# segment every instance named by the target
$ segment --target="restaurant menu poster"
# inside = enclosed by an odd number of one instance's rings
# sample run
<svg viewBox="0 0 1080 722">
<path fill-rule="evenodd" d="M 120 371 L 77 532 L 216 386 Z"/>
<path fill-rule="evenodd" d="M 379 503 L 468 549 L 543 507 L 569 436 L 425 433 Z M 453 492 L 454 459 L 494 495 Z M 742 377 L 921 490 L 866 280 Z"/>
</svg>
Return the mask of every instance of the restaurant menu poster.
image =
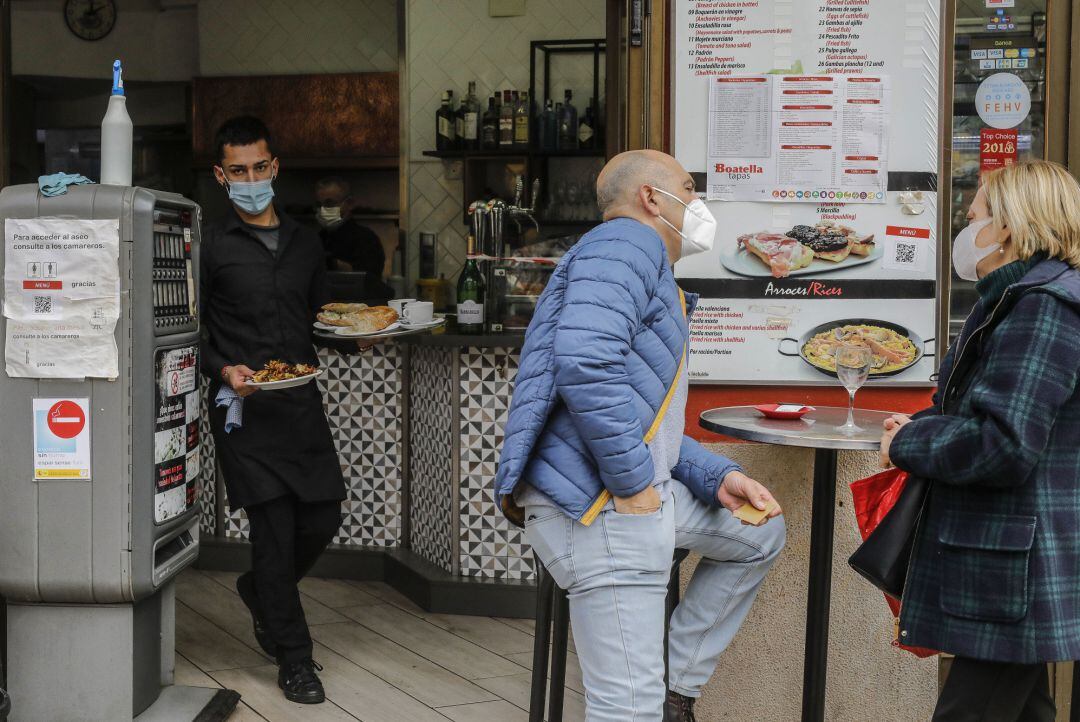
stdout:
<svg viewBox="0 0 1080 722">
<path fill-rule="evenodd" d="M 784 386 L 836 385 L 835 353 L 840 344 L 853 341 L 874 350 L 869 384 L 928 386 L 936 368 L 938 247 L 939 89 L 940 3 L 936 0 L 676 0 L 674 7 L 673 151 L 690 174 L 719 224 L 712 250 L 680 260 L 674 268 L 681 287 L 701 297 L 691 321 L 689 377 L 694 382 Z"/>
<path fill-rule="evenodd" d="M 199 434 L 198 350 L 196 345 L 157 351 L 155 366 L 156 411 L 154 433 L 155 522 L 160 524 L 183 514 L 196 503 L 200 473 Z"/>
<path fill-rule="evenodd" d="M 710 80 L 707 180 L 707 199 L 730 201 L 802 202 L 824 199 L 852 203 L 884 203 L 888 179 L 888 141 L 890 82 L 886 75 L 858 75 L 838 76 L 770 75 L 716 77 Z"/>
<path fill-rule="evenodd" d="M 6 371 L 11 377 L 80 379 L 87 377 L 115 378 L 118 374 L 118 351 L 114 335 L 120 312 L 119 227 L 117 220 L 42 219 L 6 219 L 4 231 L 5 251 L 3 313 L 6 318 L 5 351 Z"/>
</svg>

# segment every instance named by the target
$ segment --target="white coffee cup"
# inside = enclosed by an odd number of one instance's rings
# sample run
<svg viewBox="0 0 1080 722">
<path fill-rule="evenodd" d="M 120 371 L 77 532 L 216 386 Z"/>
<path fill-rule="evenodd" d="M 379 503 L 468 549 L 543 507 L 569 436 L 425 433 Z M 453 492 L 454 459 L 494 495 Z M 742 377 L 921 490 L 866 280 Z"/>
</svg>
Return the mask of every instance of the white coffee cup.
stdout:
<svg viewBox="0 0 1080 722">
<path fill-rule="evenodd" d="M 412 301 L 406 305 L 402 313 L 402 320 L 409 325 L 419 325 L 431 322 L 433 319 L 434 303 L 426 301 Z"/>
<path fill-rule="evenodd" d="M 404 307 L 408 304 L 415 303 L 417 299 L 409 298 L 403 299 L 395 299 L 388 301 L 388 306 L 392 308 L 400 317 L 403 313 Z"/>
</svg>

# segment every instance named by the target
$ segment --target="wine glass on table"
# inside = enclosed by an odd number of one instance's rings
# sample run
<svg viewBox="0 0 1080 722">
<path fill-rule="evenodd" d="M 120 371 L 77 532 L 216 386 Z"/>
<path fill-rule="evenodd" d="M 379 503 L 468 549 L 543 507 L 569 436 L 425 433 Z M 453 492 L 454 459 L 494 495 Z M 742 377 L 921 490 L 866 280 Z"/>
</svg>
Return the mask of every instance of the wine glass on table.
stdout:
<svg viewBox="0 0 1080 722">
<path fill-rule="evenodd" d="M 847 344 L 841 344 L 836 351 L 836 370 L 838 378 L 849 394 L 848 414 L 846 423 L 837 429 L 846 435 L 854 435 L 864 430 L 855 424 L 853 415 L 855 394 L 867 380 L 872 362 L 872 350 L 866 346 Z"/>
</svg>

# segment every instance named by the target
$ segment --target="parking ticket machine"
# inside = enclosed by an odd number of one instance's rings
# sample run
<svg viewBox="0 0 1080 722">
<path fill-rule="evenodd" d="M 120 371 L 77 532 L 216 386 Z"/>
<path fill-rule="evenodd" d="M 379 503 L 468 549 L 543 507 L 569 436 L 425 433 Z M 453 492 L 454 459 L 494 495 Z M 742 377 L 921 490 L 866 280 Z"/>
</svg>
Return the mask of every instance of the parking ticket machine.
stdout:
<svg viewBox="0 0 1080 722">
<path fill-rule="evenodd" d="M 210 701 L 211 689 L 184 699 L 172 685 L 175 596 L 173 577 L 197 558 L 200 474 L 197 281 L 200 208 L 178 195 L 140 188 L 96 185 L 72 186 L 63 196 L 43 197 L 35 185 L 11 186 L 0 192 L 0 219 L 5 227 L 0 263 L 4 270 L 4 311 L 0 320 L 4 367 L 0 379 L 0 594 L 7 599 L 7 686 L 12 698 L 11 720 L 110 720 L 161 718 L 161 704 L 180 705 L 164 718 L 191 719 Z"/>
</svg>

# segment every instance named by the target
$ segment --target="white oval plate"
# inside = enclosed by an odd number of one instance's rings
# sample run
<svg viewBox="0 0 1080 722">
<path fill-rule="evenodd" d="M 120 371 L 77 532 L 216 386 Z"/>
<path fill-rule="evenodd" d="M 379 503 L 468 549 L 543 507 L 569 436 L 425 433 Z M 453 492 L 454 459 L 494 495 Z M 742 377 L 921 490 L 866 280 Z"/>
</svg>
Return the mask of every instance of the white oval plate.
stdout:
<svg viewBox="0 0 1080 722">
<path fill-rule="evenodd" d="M 337 335 L 349 338 L 359 338 L 383 335 L 398 329 L 401 325 L 398 321 L 379 331 L 367 332 L 361 332 L 355 331 L 350 327 L 338 327 L 333 331 Z"/>
<path fill-rule="evenodd" d="M 339 326 L 334 326 L 323 323 L 317 320 L 313 325 L 316 329 L 332 332 L 339 328 L 344 328 Z"/>
<path fill-rule="evenodd" d="M 880 259 L 883 254 L 881 244 L 875 243 L 875 247 L 868 256 L 849 255 L 845 260 L 837 263 L 816 258 L 806 267 L 791 272 L 788 277 L 815 275 L 819 275 L 867 264 Z M 758 258 L 750 253 L 741 246 L 722 255 L 720 259 L 722 265 L 728 270 L 738 275 L 754 277 L 772 277 L 771 270 Z"/>
<path fill-rule="evenodd" d="M 399 322 L 400 328 L 408 330 L 420 330 L 437 327 L 446 323 L 445 318 L 436 318 L 429 322 L 415 324 L 411 324 L 404 322 Z"/>
<path fill-rule="evenodd" d="M 278 381 L 266 382 L 259 383 L 249 379 L 245 385 L 262 390 L 277 390 L 291 388 L 305 385 L 317 377 L 323 372 L 320 368 L 315 373 L 295 378 Z"/>
</svg>

